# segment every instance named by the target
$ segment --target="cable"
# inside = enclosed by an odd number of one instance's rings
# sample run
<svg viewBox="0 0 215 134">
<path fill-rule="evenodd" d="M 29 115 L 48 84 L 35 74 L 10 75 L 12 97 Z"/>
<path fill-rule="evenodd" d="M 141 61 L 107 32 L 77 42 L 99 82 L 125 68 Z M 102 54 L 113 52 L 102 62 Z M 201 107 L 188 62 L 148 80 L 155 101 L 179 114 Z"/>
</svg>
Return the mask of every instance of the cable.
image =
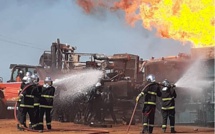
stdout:
<svg viewBox="0 0 215 134">
<path fill-rule="evenodd" d="M 32 45 L 36 45 L 37 44 L 29 43 L 24 41 L 20 41 L 23 43 L 15 42 L 17 41 L 13 41 L 6 39 L 0 38 L 1 43 L 2 42 L 5 42 L 15 45 L 19 46 L 28 47 L 40 50 L 45 50 L 43 49 L 38 47 L 32 46 Z M 4 36 L 0 34 L 1 38 L 2 37 Z M 33 44 L 31 45 L 29 45 L 29 44 Z"/>
</svg>

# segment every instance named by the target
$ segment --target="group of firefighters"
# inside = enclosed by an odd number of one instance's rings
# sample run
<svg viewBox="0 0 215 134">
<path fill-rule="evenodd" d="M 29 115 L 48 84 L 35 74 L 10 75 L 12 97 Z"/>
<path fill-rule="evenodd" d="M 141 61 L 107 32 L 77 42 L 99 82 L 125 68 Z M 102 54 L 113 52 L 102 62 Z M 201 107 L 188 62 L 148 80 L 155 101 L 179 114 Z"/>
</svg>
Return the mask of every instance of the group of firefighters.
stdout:
<svg viewBox="0 0 215 134">
<path fill-rule="evenodd" d="M 47 129 L 51 129 L 51 111 L 53 107 L 53 101 L 54 97 L 55 89 L 52 85 L 52 81 L 50 77 L 46 77 L 44 81 L 44 85 L 39 85 L 39 78 L 37 74 L 32 74 L 28 71 L 22 79 L 22 83 L 18 95 L 18 99 L 17 103 L 18 111 L 17 117 L 19 122 L 16 127 L 20 130 L 20 129 L 27 128 L 26 121 L 26 115 L 28 114 L 30 119 L 29 128 L 34 130 L 38 130 L 43 131 L 44 127 L 43 120 L 45 114 L 46 119 L 46 123 Z M 170 123 L 171 133 L 175 133 L 175 103 L 174 99 L 176 98 L 175 85 L 171 84 L 166 78 L 162 83 L 155 82 L 155 76 L 151 74 L 146 77 L 147 82 L 144 86 L 142 90 L 136 98 L 136 103 L 138 103 L 140 98 L 144 95 L 144 104 L 142 112 L 143 114 L 143 127 L 142 134 L 147 134 L 145 133 L 151 134 L 153 131 L 154 122 L 156 106 L 156 96 L 161 97 L 162 103 L 161 112 L 163 117 L 162 130 L 165 134 L 167 126 L 167 120 L 169 117 Z M 88 105 L 86 113 L 85 111 L 84 121 L 89 122 L 93 118 L 98 121 L 104 120 L 105 115 L 101 115 L 102 113 L 101 106 L 107 106 L 103 108 L 103 113 L 107 115 L 107 111 L 109 111 L 112 117 L 114 122 L 117 123 L 117 121 L 113 111 L 113 96 L 111 91 L 111 87 L 108 87 L 108 96 L 102 99 L 102 87 L 101 83 L 96 83 L 95 88 L 91 92 L 88 101 Z M 100 104 L 103 102 L 104 104 Z M 103 100 L 108 99 L 105 101 Z"/>
<path fill-rule="evenodd" d="M 44 84 L 42 85 L 39 84 L 39 78 L 37 74 L 33 74 L 30 72 L 26 72 L 26 74 L 22 79 L 22 81 L 18 95 L 17 108 L 18 106 L 17 117 L 18 121 L 17 128 L 20 130 L 27 128 L 26 122 L 26 118 L 27 114 L 28 114 L 30 122 L 29 123 L 29 129 L 38 130 L 43 131 L 44 127 L 43 122 L 44 116 L 45 114 L 46 119 L 46 123 L 47 129 L 51 129 L 51 111 L 53 107 L 53 101 L 55 90 L 55 89 L 52 85 L 52 80 L 50 77 L 46 77 L 44 81 Z"/>
<path fill-rule="evenodd" d="M 146 77 L 147 83 L 139 94 L 136 98 L 136 103 L 138 103 L 140 98 L 140 97 L 144 96 L 144 104 L 142 112 L 143 116 L 143 129 L 141 133 L 142 134 L 151 134 L 153 131 L 154 121 L 156 106 L 156 96 L 161 97 L 162 103 L 161 111 L 163 119 L 162 128 L 163 133 L 167 132 L 166 131 L 167 125 L 167 120 L 169 117 L 170 123 L 171 133 L 176 133 L 174 126 L 175 126 L 175 103 L 176 93 L 174 87 L 176 86 L 172 84 L 166 79 L 161 83 L 157 83 L 155 80 L 155 76 L 151 74 Z"/>
</svg>

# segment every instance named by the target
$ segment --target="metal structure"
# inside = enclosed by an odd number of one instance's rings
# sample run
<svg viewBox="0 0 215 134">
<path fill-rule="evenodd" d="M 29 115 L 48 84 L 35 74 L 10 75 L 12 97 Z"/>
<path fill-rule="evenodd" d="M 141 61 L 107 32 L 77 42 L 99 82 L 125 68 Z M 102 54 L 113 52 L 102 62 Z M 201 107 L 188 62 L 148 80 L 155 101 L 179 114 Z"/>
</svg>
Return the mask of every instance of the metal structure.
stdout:
<svg viewBox="0 0 215 134">
<path fill-rule="evenodd" d="M 39 60 L 40 65 L 36 66 L 21 64 L 11 64 L 10 67 L 11 71 L 12 71 L 10 80 L 7 81 L 7 83 L 1 83 L 0 86 L 4 87 L 4 100 L 6 100 L 1 109 L 13 110 L 15 102 L 17 97 L 17 93 L 20 87 L 20 82 L 16 82 L 16 77 L 19 71 L 19 70 L 23 70 L 25 74 L 28 70 L 33 73 L 37 73 L 40 78 L 40 83 L 46 76 L 50 76 L 54 79 L 61 77 L 66 74 L 71 73 L 73 71 L 77 71 L 88 68 L 98 69 L 104 72 L 102 83 L 104 84 L 104 90 L 108 86 L 112 85 L 113 92 L 115 95 L 118 102 L 116 106 L 116 110 L 119 115 L 118 117 L 121 118 L 120 115 L 125 115 L 130 116 L 130 113 L 126 111 L 131 111 L 132 109 L 134 98 L 138 92 L 135 90 L 138 85 L 142 84 L 142 74 L 139 70 L 139 56 L 130 54 L 115 54 L 111 56 L 107 56 L 103 54 L 91 53 L 76 53 L 74 52 L 76 48 L 72 46 L 65 44 L 60 43 L 60 39 L 57 39 L 57 42 L 52 43 L 51 47 L 51 51 L 44 51 Z M 12 116 L 12 112 L 6 112 L 8 117 Z M 83 57 L 86 61 L 81 61 Z"/>
<path fill-rule="evenodd" d="M 201 55 L 203 64 L 208 66 L 208 73 L 204 79 L 207 80 L 213 81 L 212 87 L 204 90 L 205 99 L 209 98 L 210 101 L 201 100 L 200 102 L 193 102 L 188 89 L 185 88 L 177 89 L 179 103 L 175 104 L 178 105 L 176 123 L 198 123 L 202 125 L 206 125 L 214 122 L 214 115 L 214 64 L 214 47 L 210 48 L 196 48 L 191 50 L 191 55 L 181 53 L 176 56 L 164 57 L 157 59 L 153 57 L 149 60 L 141 60 L 138 55 L 123 53 L 125 54 L 115 54 L 111 56 L 107 56 L 103 54 L 93 53 L 75 53 L 76 48 L 70 45 L 61 43 L 58 38 L 57 41 L 52 43 L 50 51 L 44 51 L 39 60 L 39 66 L 23 65 L 16 65 L 12 64 L 11 67 L 12 71 L 10 80 L 5 83 L 0 83 L 0 89 L 2 89 L 0 93 L 1 97 L 0 110 L 1 115 L 5 115 L 12 116 L 12 114 L 5 109 L 12 110 L 15 103 L 18 91 L 20 87 L 20 82 L 15 82 L 15 78 L 19 70 L 21 69 L 25 72 L 30 71 L 35 72 L 39 75 L 41 82 L 46 76 L 50 76 L 54 79 L 58 78 L 66 74 L 88 68 L 92 68 L 101 70 L 104 72 L 103 79 L 104 91 L 108 86 L 112 86 L 112 90 L 115 96 L 116 103 L 114 110 L 118 119 L 121 118 L 127 119 L 128 124 L 130 116 L 135 105 L 135 97 L 142 89 L 138 88 L 146 82 L 145 77 L 149 74 L 154 74 L 156 77 L 156 81 L 160 82 L 166 79 L 173 83 L 177 82 L 194 62 L 196 58 Z M 141 105 L 139 105 L 137 109 L 137 113 L 134 118 L 136 121 L 141 120 Z M 206 108 L 208 109 L 206 113 L 201 110 Z M 192 117 L 192 119 L 188 120 L 187 116 Z"/>
</svg>

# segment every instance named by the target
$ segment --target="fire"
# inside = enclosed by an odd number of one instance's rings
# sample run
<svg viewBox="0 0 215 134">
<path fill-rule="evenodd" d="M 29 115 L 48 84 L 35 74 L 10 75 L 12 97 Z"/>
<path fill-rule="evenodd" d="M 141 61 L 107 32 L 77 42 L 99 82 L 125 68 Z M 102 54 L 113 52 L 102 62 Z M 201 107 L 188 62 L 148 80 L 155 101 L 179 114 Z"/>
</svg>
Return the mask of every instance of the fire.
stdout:
<svg viewBox="0 0 215 134">
<path fill-rule="evenodd" d="M 117 2 L 113 2 L 109 9 L 119 10 L 119 9 L 124 11 L 126 20 L 129 24 L 134 25 L 136 21 L 141 21 L 144 28 L 150 30 L 155 28 L 157 30 L 157 34 L 163 38 L 169 38 L 183 42 L 190 42 L 195 46 L 193 47 L 198 47 L 215 46 L 215 41 L 214 43 L 215 35 L 215 17 L 214 15 L 215 11 L 214 4 L 214 0 L 120 0 Z M 99 4 L 93 5 L 93 0 L 79 0 L 82 1 L 86 1 L 90 2 L 92 6 L 99 6 Z M 106 7 L 107 9 L 107 4 Z"/>
</svg>

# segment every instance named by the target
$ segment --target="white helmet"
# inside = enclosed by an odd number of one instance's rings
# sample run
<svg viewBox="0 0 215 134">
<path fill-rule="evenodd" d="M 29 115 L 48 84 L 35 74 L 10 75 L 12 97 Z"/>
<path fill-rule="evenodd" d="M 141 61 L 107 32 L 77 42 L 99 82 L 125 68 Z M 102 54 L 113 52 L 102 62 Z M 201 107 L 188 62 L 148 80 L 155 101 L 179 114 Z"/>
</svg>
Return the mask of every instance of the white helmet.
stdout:
<svg viewBox="0 0 215 134">
<path fill-rule="evenodd" d="M 22 69 L 21 71 L 20 69 L 19 74 L 23 74 L 24 76 L 24 73 Z"/>
<path fill-rule="evenodd" d="M 146 78 L 147 81 L 150 82 L 155 82 L 155 76 L 151 74 L 149 74 Z"/>
<path fill-rule="evenodd" d="M 95 87 L 100 87 L 101 85 L 101 83 L 99 82 L 97 83 L 96 83 Z"/>
<path fill-rule="evenodd" d="M 22 80 L 25 84 L 28 84 L 32 82 L 32 81 L 31 77 L 24 76 Z"/>
<path fill-rule="evenodd" d="M 46 77 L 44 81 L 47 82 L 52 82 L 52 81 L 51 77 Z"/>
<path fill-rule="evenodd" d="M 32 73 L 30 72 L 26 72 L 26 76 L 29 77 L 31 77 Z"/>
<path fill-rule="evenodd" d="M 170 84 L 168 80 L 166 79 L 162 82 L 163 86 L 168 87 Z"/>
<path fill-rule="evenodd" d="M 33 83 L 37 84 L 39 82 L 39 78 L 38 75 L 34 74 L 31 76 Z"/>
</svg>

